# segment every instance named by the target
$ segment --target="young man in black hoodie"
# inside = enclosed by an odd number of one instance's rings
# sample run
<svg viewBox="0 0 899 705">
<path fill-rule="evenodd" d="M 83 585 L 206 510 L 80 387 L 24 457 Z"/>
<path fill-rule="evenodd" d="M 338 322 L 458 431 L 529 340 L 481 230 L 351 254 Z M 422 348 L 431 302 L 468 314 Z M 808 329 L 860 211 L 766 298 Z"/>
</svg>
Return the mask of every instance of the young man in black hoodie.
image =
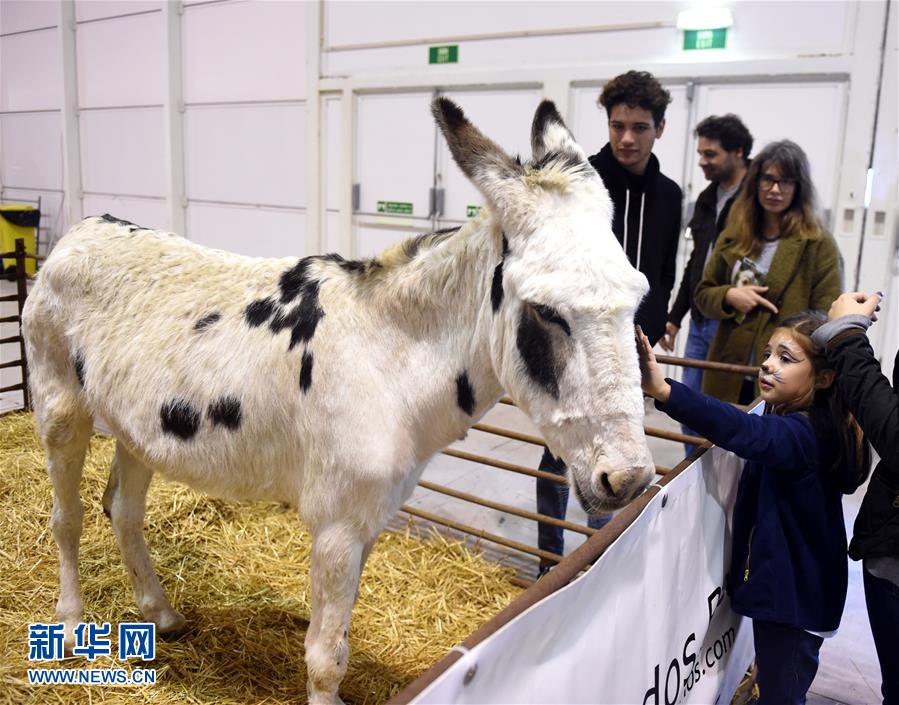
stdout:
<svg viewBox="0 0 899 705">
<path fill-rule="evenodd" d="M 664 132 L 666 107 L 672 101 L 669 94 L 649 72 L 629 71 L 607 82 L 598 100 L 608 115 L 609 142 L 588 160 L 600 175 L 614 205 L 612 229 L 632 265 L 645 274 L 651 288 L 637 311 L 635 319 L 654 345 L 663 336 L 667 319 L 668 301 L 676 276 L 676 258 L 681 222 L 682 191 L 675 183 L 660 172 L 659 161 L 652 153 L 653 144 Z M 537 479 L 537 512 L 563 519 L 567 511 L 568 487 L 546 480 Z M 538 547 L 561 555 L 564 547 L 562 528 L 538 523 Z M 545 450 L 539 470 L 564 475 L 565 464 Z M 607 523 L 609 516 L 589 517 L 588 526 L 598 528 Z M 540 575 L 552 565 L 547 562 L 541 562 Z"/>
<path fill-rule="evenodd" d="M 659 341 L 660 347 L 671 353 L 684 316 L 689 311 L 691 315 L 690 327 L 684 354 L 687 358 L 705 360 L 718 326 L 718 320 L 705 318 L 693 303 L 693 292 L 703 277 L 704 270 L 719 235 L 724 229 L 729 212 L 747 172 L 754 138 L 737 115 L 729 114 L 722 116 L 709 116 L 698 124 L 695 131 L 700 168 L 711 183 L 698 196 L 688 227 L 692 235 L 694 247 L 686 266 L 677 295 L 668 315 L 664 335 Z M 702 391 L 702 369 L 684 368 L 682 382 L 694 391 Z M 684 434 L 695 435 L 691 429 L 683 427 Z M 690 445 L 686 445 L 687 455 L 695 448 Z"/>
</svg>

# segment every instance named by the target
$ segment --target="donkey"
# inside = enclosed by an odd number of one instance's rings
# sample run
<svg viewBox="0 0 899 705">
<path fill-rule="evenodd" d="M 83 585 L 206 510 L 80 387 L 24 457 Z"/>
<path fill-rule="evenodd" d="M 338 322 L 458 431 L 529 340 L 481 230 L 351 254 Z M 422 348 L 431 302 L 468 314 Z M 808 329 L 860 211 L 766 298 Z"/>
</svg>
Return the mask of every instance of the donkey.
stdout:
<svg viewBox="0 0 899 705">
<path fill-rule="evenodd" d="M 108 216 L 87 218 L 67 232 L 48 259 L 27 302 L 23 320 L 36 418 L 55 495 L 50 524 L 60 554 L 60 592 L 55 617 L 66 624 L 67 647 L 84 610 L 77 569 L 83 512 L 78 490 L 94 417 L 104 420 L 118 441 L 103 500 L 142 614 L 163 635 L 180 633 L 186 622 L 161 589 L 143 535 L 146 493 L 154 472 L 226 498 L 279 500 L 295 506 L 312 533 L 312 611 L 305 642 L 309 701 L 333 704 L 348 661 L 347 631 L 362 569 L 377 536 L 412 491 L 430 457 L 467 431 L 506 392 L 540 429 L 553 453 L 563 458 L 578 499 L 589 513 L 607 512 L 625 504 L 645 489 L 654 468 L 642 428 L 643 408 L 633 330 L 634 312 L 648 288 L 646 278 L 631 266 L 611 231 L 612 202 L 551 101 L 540 104 L 532 125 L 533 162 L 521 164 L 478 131 L 452 101 L 438 97 L 431 109 L 458 165 L 486 198 L 489 208 L 462 228 L 418 236 L 366 261 L 349 261 L 335 255 L 260 260 L 202 248 L 173 234 L 154 231 Z"/>
</svg>

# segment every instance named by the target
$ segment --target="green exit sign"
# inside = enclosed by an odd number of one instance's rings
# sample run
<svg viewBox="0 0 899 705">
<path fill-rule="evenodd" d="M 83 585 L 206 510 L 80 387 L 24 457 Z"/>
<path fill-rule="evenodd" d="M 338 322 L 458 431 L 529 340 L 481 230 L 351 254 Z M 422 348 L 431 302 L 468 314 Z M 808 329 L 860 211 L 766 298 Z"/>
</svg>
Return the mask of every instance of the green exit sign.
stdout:
<svg viewBox="0 0 899 705">
<path fill-rule="evenodd" d="M 429 64 L 439 64 L 458 63 L 458 45 L 444 45 L 442 46 L 435 46 L 429 47 Z"/>
<path fill-rule="evenodd" d="M 413 203 L 407 202 L 377 201 L 376 210 L 377 213 L 413 215 Z"/>
<path fill-rule="evenodd" d="M 683 50 L 696 50 L 715 49 L 726 48 L 727 28 L 720 28 L 718 29 L 692 30 L 685 30 Z"/>
<path fill-rule="evenodd" d="M 466 217 L 471 218 L 476 217 L 480 213 L 481 207 L 477 205 L 468 205 L 466 208 Z"/>
</svg>

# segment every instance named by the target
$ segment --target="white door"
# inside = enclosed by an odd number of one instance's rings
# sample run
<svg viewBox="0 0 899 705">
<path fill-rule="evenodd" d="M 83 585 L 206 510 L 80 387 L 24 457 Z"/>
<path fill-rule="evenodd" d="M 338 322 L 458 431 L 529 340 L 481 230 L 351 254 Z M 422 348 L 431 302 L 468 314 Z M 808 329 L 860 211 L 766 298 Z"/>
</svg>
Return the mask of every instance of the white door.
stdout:
<svg viewBox="0 0 899 705">
<path fill-rule="evenodd" d="M 362 94 L 357 97 L 355 168 L 355 183 L 358 194 L 355 200 L 353 256 L 372 256 L 392 244 L 418 232 L 429 232 L 432 227 L 430 193 L 434 179 L 434 158 L 437 129 L 430 112 L 432 92 Z"/>
</svg>

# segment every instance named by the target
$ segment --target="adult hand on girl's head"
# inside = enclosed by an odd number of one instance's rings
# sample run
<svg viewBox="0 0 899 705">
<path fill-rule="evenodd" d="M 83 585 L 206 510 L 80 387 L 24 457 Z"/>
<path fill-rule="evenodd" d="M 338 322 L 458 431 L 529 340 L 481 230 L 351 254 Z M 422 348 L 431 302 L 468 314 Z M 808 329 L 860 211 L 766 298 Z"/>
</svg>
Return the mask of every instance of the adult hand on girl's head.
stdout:
<svg viewBox="0 0 899 705">
<path fill-rule="evenodd" d="M 878 292 L 871 295 L 866 294 L 863 292 L 849 292 L 841 295 L 834 301 L 829 310 L 828 315 L 828 320 L 834 320 L 846 315 L 859 314 L 868 317 L 874 322 L 878 319 L 876 312 L 882 299 L 882 293 Z"/>
<path fill-rule="evenodd" d="M 657 362 L 648 338 L 639 326 L 635 326 L 636 341 L 641 373 L 641 384 L 644 393 L 663 403 L 667 401 L 670 395 L 670 385 L 666 382 Z"/>
</svg>

